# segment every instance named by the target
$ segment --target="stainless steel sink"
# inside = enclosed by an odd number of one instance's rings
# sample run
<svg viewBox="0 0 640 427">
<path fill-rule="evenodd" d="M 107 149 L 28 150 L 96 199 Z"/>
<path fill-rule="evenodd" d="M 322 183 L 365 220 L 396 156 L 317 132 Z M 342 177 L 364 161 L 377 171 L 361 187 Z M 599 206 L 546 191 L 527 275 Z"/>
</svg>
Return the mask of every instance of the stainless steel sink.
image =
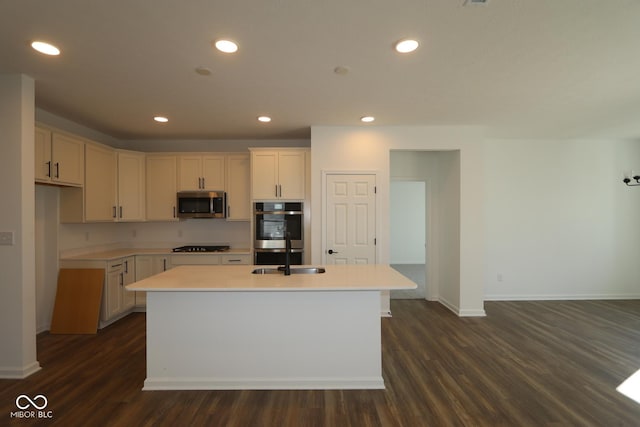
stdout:
<svg viewBox="0 0 640 427">
<path fill-rule="evenodd" d="M 325 273 L 325 268 L 321 267 L 291 267 L 290 270 L 291 274 L 318 274 Z M 257 268 L 252 271 L 252 274 L 284 274 L 284 271 L 277 268 Z"/>
</svg>

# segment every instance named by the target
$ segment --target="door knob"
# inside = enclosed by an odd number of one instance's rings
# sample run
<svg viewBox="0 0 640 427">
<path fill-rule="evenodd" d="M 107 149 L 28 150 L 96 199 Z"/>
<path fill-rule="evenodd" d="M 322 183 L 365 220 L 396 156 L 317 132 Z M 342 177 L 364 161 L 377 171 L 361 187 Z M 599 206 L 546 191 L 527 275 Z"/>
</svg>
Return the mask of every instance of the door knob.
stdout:
<svg viewBox="0 0 640 427">
<path fill-rule="evenodd" d="M 333 253 L 337 254 L 339 252 L 335 251 L 331 250 L 333 249 L 329 249 L 328 252 L 328 254 L 335 254 Z"/>
</svg>

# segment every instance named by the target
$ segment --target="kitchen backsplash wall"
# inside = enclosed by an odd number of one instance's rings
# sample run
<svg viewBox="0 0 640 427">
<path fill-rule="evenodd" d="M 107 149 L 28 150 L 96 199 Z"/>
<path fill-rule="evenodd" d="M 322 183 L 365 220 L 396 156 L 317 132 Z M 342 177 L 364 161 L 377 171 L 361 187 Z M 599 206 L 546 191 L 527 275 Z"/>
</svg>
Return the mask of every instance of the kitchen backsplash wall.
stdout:
<svg viewBox="0 0 640 427">
<path fill-rule="evenodd" d="M 59 230 L 59 250 L 61 255 L 123 247 L 169 248 L 189 244 L 227 244 L 234 248 L 250 249 L 250 222 L 233 222 L 215 219 L 190 219 L 185 221 L 165 223 L 121 223 L 87 224 L 61 224 Z"/>
</svg>

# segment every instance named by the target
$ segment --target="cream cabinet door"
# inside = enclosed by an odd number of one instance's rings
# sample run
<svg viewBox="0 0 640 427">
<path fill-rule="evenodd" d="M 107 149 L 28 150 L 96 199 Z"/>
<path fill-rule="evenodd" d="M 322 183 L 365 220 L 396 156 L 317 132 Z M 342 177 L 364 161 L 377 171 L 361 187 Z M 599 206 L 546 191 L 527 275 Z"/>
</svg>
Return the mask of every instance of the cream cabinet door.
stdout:
<svg viewBox="0 0 640 427">
<path fill-rule="evenodd" d="M 305 198 L 305 151 L 281 151 L 278 156 L 278 171 L 279 199 L 289 199 L 300 200 Z"/>
<path fill-rule="evenodd" d="M 202 189 L 209 191 L 223 191 L 225 188 L 225 155 L 206 155 L 201 158 L 202 172 Z"/>
<path fill-rule="evenodd" d="M 34 134 L 34 141 L 35 161 L 34 168 L 35 181 L 40 182 L 51 182 L 52 163 L 51 154 L 51 132 L 47 129 L 36 127 Z"/>
<path fill-rule="evenodd" d="M 148 154 L 146 160 L 146 219 L 149 221 L 172 221 L 177 220 L 176 209 L 176 198 L 177 186 L 176 182 L 177 164 L 177 156 L 155 155 Z"/>
<path fill-rule="evenodd" d="M 62 184 L 66 184 L 78 186 L 82 186 L 84 182 L 84 169 L 85 165 L 84 152 L 84 143 L 82 140 L 66 135 L 55 133 L 52 134 L 52 146 L 51 150 L 52 164 L 52 181 Z"/>
<path fill-rule="evenodd" d="M 250 173 L 249 166 L 250 162 L 248 153 L 227 156 L 227 177 L 226 181 L 227 185 L 227 221 L 246 221 L 250 220 L 251 213 L 250 204 L 250 183 L 249 179 Z"/>
<path fill-rule="evenodd" d="M 123 276 L 122 299 L 122 309 L 125 310 L 132 308 L 136 302 L 136 292 L 132 291 L 129 291 L 124 287 L 136 281 L 136 272 L 135 257 L 131 256 L 123 259 Z"/>
<path fill-rule="evenodd" d="M 145 221 L 145 154 L 126 151 L 117 151 L 118 179 L 118 204 L 117 217 L 118 221 Z"/>
<path fill-rule="evenodd" d="M 195 191 L 202 190 L 201 156 L 179 156 L 178 161 L 178 191 Z"/>
<path fill-rule="evenodd" d="M 123 271 L 121 267 L 121 262 L 119 259 L 117 262 L 109 263 L 105 291 L 106 295 L 102 296 L 104 300 L 102 317 L 105 323 L 122 312 L 122 289 L 124 282 Z"/>
<path fill-rule="evenodd" d="M 219 191 L 225 188 L 225 155 L 183 155 L 179 156 L 178 175 L 178 187 L 179 191 Z"/>
<path fill-rule="evenodd" d="M 251 190 L 253 199 L 263 199 L 272 200 L 278 197 L 278 182 L 277 178 L 278 170 L 278 153 L 267 151 L 256 151 L 251 153 Z"/>
<path fill-rule="evenodd" d="M 86 149 L 86 175 L 84 195 L 85 222 L 117 221 L 117 199 L 116 154 L 115 150 L 100 146 L 91 144 L 87 144 Z"/>
</svg>

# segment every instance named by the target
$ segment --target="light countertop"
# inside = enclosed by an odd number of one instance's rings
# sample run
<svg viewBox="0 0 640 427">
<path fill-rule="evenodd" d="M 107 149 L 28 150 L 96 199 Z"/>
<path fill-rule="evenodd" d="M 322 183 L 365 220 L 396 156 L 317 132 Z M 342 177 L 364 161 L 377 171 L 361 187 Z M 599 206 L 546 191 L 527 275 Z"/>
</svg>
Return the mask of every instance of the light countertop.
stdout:
<svg viewBox="0 0 640 427">
<path fill-rule="evenodd" d="M 252 274 L 251 271 L 257 268 L 267 268 L 276 266 L 234 265 L 198 265 L 180 266 L 126 286 L 129 291 L 154 291 L 167 292 L 210 291 L 352 291 L 402 289 L 416 289 L 416 284 L 387 265 L 379 264 L 370 265 L 325 265 L 326 272 L 321 274 L 294 274 L 287 276 L 280 274 Z M 295 268 L 303 266 L 291 266 Z"/>
<path fill-rule="evenodd" d="M 236 249 L 232 248 L 227 251 L 215 252 L 174 252 L 169 248 L 123 248 L 104 251 L 100 251 L 81 254 L 70 256 L 63 256 L 61 260 L 89 260 L 93 261 L 98 260 L 109 260 L 138 255 L 187 255 L 191 256 L 214 255 L 228 255 L 249 254 L 251 253 L 249 249 Z"/>
</svg>

